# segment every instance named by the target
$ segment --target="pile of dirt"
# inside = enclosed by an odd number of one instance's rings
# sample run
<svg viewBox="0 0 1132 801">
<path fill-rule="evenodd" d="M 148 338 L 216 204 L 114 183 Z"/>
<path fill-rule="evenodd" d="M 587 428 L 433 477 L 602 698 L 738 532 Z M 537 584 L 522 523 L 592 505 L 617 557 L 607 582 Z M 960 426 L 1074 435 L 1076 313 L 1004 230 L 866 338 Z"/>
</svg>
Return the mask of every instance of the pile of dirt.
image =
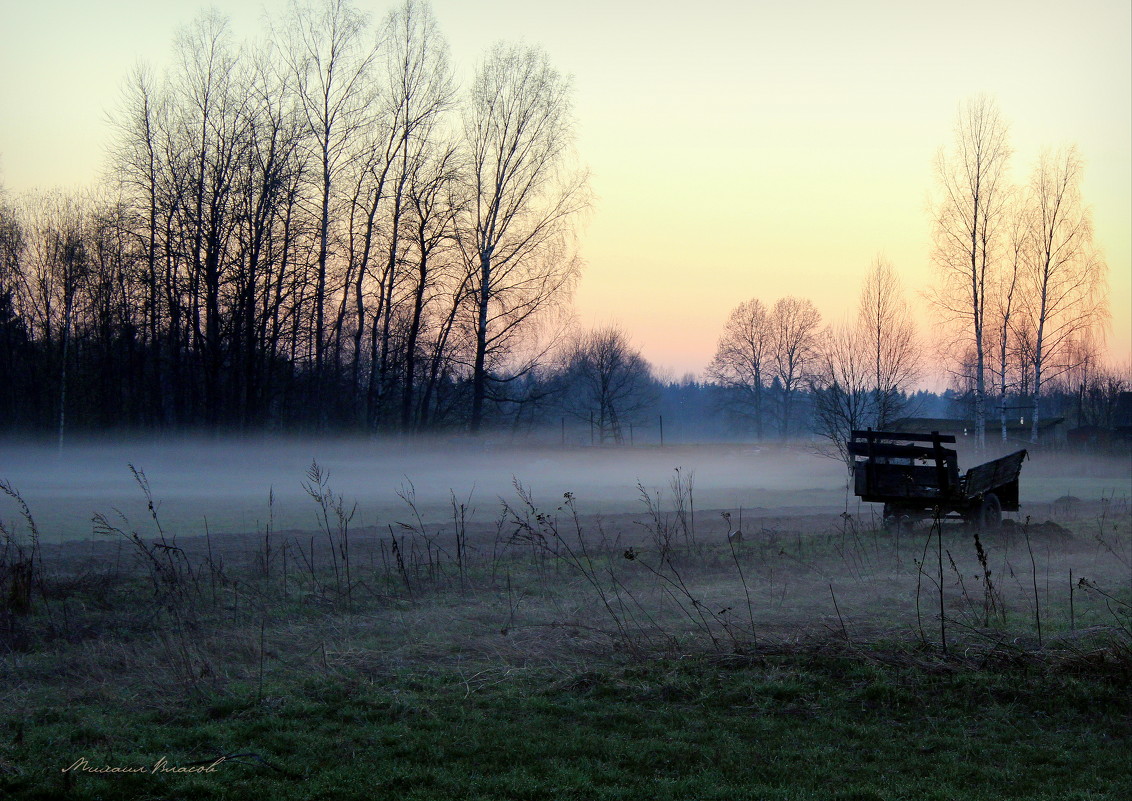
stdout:
<svg viewBox="0 0 1132 801">
<path fill-rule="evenodd" d="M 1027 534 L 1032 537 L 1043 537 L 1055 540 L 1072 540 L 1073 536 L 1069 530 L 1050 520 L 1040 523 L 1022 523 L 1009 519 L 1003 519 L 1002 524 L 1003 531 L 1020 535 Z"/>
</svg>

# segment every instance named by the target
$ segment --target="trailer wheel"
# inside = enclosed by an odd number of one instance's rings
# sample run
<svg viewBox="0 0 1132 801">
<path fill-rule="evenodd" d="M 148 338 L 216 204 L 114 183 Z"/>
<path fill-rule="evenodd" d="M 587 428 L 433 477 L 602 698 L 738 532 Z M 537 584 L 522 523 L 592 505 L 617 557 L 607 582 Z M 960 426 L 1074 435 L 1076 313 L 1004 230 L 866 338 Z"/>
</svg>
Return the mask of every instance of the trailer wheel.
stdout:
<svg viewBox="0 0 1132 801">
<path fill-rule="evenodd" d="M 987 493 L 982 500 L 977 518 L 977 523 L 980 529 L 991 531 L 997 531 L 1001 526 L 1002 518 L 1001 505 L 999 500 L 995 494 L 991 493 Z"/>
<path fill-rule="evenodd" d="M 911 530 L 915 522 L 915 518 L 910 515 L 905 511 L 898 508 L 894 508 L 885 503 L 882 521 L 882 525 L 885 530 L 892 533 L 899 534 L 907 532 Z"/>
</svg>

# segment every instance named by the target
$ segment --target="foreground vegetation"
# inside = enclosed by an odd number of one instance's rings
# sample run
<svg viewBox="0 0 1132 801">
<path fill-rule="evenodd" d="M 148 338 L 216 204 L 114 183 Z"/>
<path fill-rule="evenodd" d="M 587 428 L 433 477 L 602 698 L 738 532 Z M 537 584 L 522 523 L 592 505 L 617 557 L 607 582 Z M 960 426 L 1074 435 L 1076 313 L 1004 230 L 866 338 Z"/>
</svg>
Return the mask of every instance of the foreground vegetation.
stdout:
<svg viewBox="0 0 1132 801">
<path fill-rule="evenodd" d="M 885 653 L 816 652 L 763 657 L 702 657 L 624 665 L 611 662 L 580 673 L 543 668 L 462 673 L 450 668 L 369 675 L 365 670 L 337 671 L 258 688 L 239 684 L 191 703 L 158 703 L 144 696 L 77 700 L 62 707 L 51 697 L 32 698 L 19 722 L 7 716 L 4 790 L 29 797 L 260 798 L 736 798 L 1007 798 L 1092 799 L 1125 797 L 1131 788 L 1127 686 L 1109 679 L 1021 666 L 982 669 Z M 228 754 L 212 773 L 100 775 L 61 769 L 84 757 L 94 766 L 208 765 Z"/>
<path fill-rule="evenodd" d="M 457 502 L 444 526 L 426 525 L 407 496 L 406 523 L 385 532 L 350 530 L 353 509 L 313 466 L 306 484 L 324 527 L 312 535 L 265 530 L 241 539 L 167 537 L 143 474 L 136 476 L 152 512 L 144 527 L 115 516 L 96 517 L 98 544 L 42 549 L 30 509 L 20 530 L 7 523 L 1 564 L 4 656 L 0 672 L 0 794 L 23 798 L 593 798 L 1094 799 L 1127 797 L 1131 790 L 1132 516 L 1112 498 L 1057 524 L 1023 520 L 980 536 L 957 524 L 886 533 L 851 517 L 781 529 L 731 512 L 707 516 L 692 505 L 692 476 L 677 472 L 667 495 L 641 490 L 644 512 L 625 524 L 585 516 L 569 494 L 555 508 L 541 509 L 521 486 L 493 523 L 476 526 Z"/>
</svg>

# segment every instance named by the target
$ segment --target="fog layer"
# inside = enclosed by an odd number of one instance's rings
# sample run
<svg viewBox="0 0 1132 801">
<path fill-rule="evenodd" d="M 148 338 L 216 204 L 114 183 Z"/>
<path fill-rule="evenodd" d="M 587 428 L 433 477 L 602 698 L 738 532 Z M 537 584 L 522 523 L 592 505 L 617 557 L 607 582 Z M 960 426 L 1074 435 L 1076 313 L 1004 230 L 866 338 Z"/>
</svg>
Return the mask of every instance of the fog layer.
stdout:
<svg viewBox="0 0 1132 801">
<path fill-rule="evenodd" d="M 717 445 L 605 449 L 526 448 L 463 440 L 289 440 L 88 443 L 69 446 L 62 453 L 51 447 L 7 443 L 0 450 L 0 478 L 22 494 L 46 542 L 92 537 L 91 517 L 98 512 L 145 532 L 153 531 L 144 495 L 128 466 L 133 465 L 148 481 L 160 521 L 168 533 L 183 535 L 243 533 L 261 529 L 271 519 L 274 529 L 317 529 L 316 507 L 304 489 L 312 462 L 320 466 L 332 492 L 343 497 L 347 508 L 358 506 L 352 525 L 385 527 L 412 520 L 411 498 L 425 522 L 450 520 L 453 496 L 483 523 L 499 515 L 500 499 L 516 500 L 514 480 L 522 483 L 544 509 L 559 505 L 565 492 L 573 493 L 582 514 L 642 512 L 641 487 L 670 507 L 672 481 L 677 477 L 690 486 L 696 510 L 743 510 L 751 515 L 835 514 L 846 509 L 845 472 L 841 463 L 815 454 L 808 446 Z M 1127 458 L 1086 459 L 1041 453 L 1022 467 L 1023 513 L 1042 514 L 1041 506 L 1067 495 L 1093 501 L 1111 494 L 1125 499 L 1132 491 L 1132 468 Z M 19 526 L 19 508 L 5 497 L 0 504 L 0 521 Z M 850 513 L 870 514 L 872 507 L 848 498 Z M 975 465 L 974 457 L 963 454 L 962 469 Z"/>
</svg>

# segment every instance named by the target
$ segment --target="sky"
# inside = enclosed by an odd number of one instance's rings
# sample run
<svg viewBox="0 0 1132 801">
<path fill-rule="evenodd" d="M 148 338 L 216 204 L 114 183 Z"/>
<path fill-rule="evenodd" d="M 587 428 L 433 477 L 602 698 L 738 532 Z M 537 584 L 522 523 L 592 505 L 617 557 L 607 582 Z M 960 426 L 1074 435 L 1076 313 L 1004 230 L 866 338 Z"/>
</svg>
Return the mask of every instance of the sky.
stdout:
<svg viewBox="0 0 1132 801">
<path fill-rule="evenodd" d="M 1010 128 L 1014 181 L 1025 181 L 1042 148 L 1076 144 L 1085 158 L 1084 200 L 1092 207 L 1096 237 L 1109 268 L 1112 326 L 1107 337 L 1116 365 L 1132 364 L 1132 13 L 1127 0 L 902 2 L 781 2 L 717 0 L 679 4 L 658 0 L 432 0 L 433 11 L 451 46 L 456 74 L 467 82 L 481 54 L 498 39 L 542 45 L 557 68 L 574 77 L 578 161 L 590 170 L 595 203 L 578 230 L 584 269 L 574 306 L 581 325 L 620 324 L 654 365 L 675 379 L 707 367 L 730 309 L 753 296 L 770 303 L 786 294 L 810 298 L 829 323 L 851 315 L 864 275 L 879 255 L 895 265 L 926 336 L 937 326 L 922 296 L 932 285 L 930 203 L 935 186 L 933 159 L 952 139 L 958 109 L 981 92 L 993 96 Z M 174 33 L 207 5 L 189 0 L 0 0 L 0 183 L 10 192 L 49 187 L 78 188 L 98 181 L 125 75 L 139 60 L 161 69 L 169 58 Z M 253 38 L 286 7 L 279 0 L 217 0 L 211 5 L 230 17 L 237 36 Z M 375 0 L 357 5 L 381 18 L 393 0 Z"/>
</svg>

